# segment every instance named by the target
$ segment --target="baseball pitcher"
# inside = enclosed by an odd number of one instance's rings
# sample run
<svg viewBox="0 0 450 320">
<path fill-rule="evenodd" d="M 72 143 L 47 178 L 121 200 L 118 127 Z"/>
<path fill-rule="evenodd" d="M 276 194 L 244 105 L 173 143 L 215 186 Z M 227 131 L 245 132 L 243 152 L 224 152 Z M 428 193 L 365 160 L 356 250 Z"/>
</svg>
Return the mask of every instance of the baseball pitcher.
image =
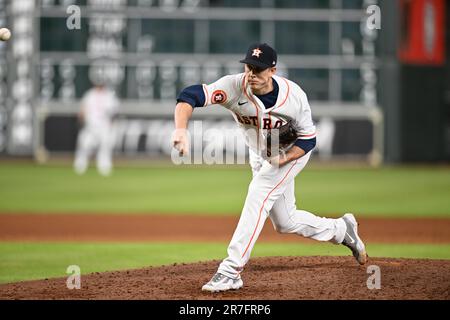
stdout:
<svg viewBox="0 0 450 320">
<path fill-rule="evenodd" d="M 186 88 L 179 94 L 175 111 L 175 122 L 176 130 L 172 139 L 174 147 L 182 154 L 187 154 L 189 146 L 186 130 L 194 109 L 216 104 L 223 106 L 231 112 L 238 126 L 242 130 L 249 148 L 250 160 L 253 176 L 239 221 L 228 248 L 228 256 L 221 263 L 216 274 L 203 286 L 202 290 L 216 292 L 242 288 L 243 284 L 241 273 L 249 259 L 253 248 L 267 217 L 270 217 L 275 229 L 281 233 L 293 233 L 320 241 L 326 241 L 347 246 L 360 264 L 365 264 L 367 260 L 365 245 L 358 235 L 357 223 L 353 214 L 348 213 L 337 219 L 323 218 L 306 211 L 297 209 L 294 190 L 294 179 L 306 165 L 316 144 L 316 130 L 312 120 L 311 111 L 306 94 L 296 83 L 276 75 L 277 54 L 275 50 L 265 43 L 250 46 L 244 59 L 239 61 L 245 65 L 244 73 L 226 76 L 211 84 L 195 85 Z"/>
</svg>

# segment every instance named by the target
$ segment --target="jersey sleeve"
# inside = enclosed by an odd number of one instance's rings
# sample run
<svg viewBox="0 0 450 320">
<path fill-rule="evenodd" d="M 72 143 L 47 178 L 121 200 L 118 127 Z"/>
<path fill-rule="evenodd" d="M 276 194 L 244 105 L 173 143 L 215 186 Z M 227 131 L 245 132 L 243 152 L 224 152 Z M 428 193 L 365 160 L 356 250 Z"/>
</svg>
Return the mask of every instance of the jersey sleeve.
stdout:
<svg viewBox="0 0 450 320">
<path fill-rule="evenodd" d="M 187 87 L 181 91 L 177 98 L 177 102 L 185 102 L 192 106 L 193 108 L 204 107 L 206 99 L 203 85 L 193 85 L 188 87 Z"/>
<path fill-rule="evenodd" d="M 221 105 L 226 107 L 232 103 L 236 98 L 236 93 L 240 92 L 239 86 L 238 75 L 229 75 L 221 78 L 215 82 L 210 84 L 194 85 L 187 87 L 181 91 L 177 98 L 177 102 L 186 102 L 194 108 L 203 107 L 210 105 Z"/>
<path fill-rule="evenodd" d="M 299 98 L 299 112 L 298 116 L 296 120 L 298 135 L 298 139 L 305 140 L 312 139 L 316 137 L 316 128 L 313 122 L 311 110 L 306 94 L 302 91 Z"/>
<path fill-rule="evenodd" d="M 212 105 L 221 105 L 225 107 L 228 107 L 235 102 L 238 98 L 240 94 L 241 81 L 243 78 L 243 74 L 239 74 L 235 75 L 231 75 L 225 76 L 221 78 L 215 82 L 211 84 L 204 84 L 203 88 L 205 95 L 205 106 Z"/>
<path fill-rule="evenodd" d="M 307 153 L 310 152 L 316 145 L 316 138 L 311 138 L 313 139 L 297 139 L 297 142 L 296 140 L 295 145 L 304 150 L 306 154 Z"/>
</svg>

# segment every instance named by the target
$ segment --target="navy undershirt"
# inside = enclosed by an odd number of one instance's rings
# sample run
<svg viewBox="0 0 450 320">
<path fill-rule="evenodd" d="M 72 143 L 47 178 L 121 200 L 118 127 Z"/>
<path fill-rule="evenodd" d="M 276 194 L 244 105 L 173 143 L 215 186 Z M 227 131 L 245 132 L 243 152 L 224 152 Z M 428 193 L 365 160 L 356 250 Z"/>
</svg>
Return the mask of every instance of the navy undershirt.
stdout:
<svg viewBox="0 0 450 320">
<path fill-rule="evenodd" d="M 275 105 L 278 98 L 279 90 L 279 86 L 277 82 L 272 77 L 273 88 L 274 89 L 270 92 L 266 94 L 262 95 L 256 95 L 263 103 L 266 109 L 268 109 L 274 106 Z"/>
</svg>

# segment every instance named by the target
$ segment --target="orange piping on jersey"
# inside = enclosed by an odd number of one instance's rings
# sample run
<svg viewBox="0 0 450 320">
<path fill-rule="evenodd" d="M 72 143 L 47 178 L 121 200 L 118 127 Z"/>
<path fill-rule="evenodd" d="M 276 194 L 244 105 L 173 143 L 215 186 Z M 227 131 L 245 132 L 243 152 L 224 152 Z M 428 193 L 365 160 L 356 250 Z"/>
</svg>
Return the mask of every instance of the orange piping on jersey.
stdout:
<svg viewBox="0 0 450 320">
<path fill-rule="evenodd" d="M 203 84 L 202 86 L 205 96 L 205 101 L 204 105 L 205 107 L 208 103 L 209 97 L 208 91 L 206 85 Z"/>
<path fill-rule="evenodd" d="M 244 94 L 245 92 L 245 83 L 246 75 L 244 75 L 243 80 L 241 86 L 243 90 Z"/>
<path fill-rule="evenodd" d="M 250 240 L 241 258 L 243 258 L 245 255 L 254 237 L 260 221 L 262 211 L 266 202 L 268 198 L 274 190 L 275 190 L 282 184 L 293 168 L 296 164 L 298 160 L 295 160 L 291 167 L 283 178 L 269 193 L 264 200 L 259 212 L 257 223 Z"/>
<path fill-rule="evenodd" d="M 287 92 L 286 96 L 284 100 L 280 105 L 275 108 L 275 109 L 280 107 L 286 103 L 284 102 L 286 102 L 290 92 L 290 88 L 289 84 L 285 78 L 282 78 L 285 82 L 287 86 Z"/>
<path fill-rule="evenodd" d="M 260 122 L 258 108 L 257 104 L 247 93 L 245 82 L 246 76 L 244 76 L 242 84 L 243 91 L 246 96 L 254 106 L 256 111 L 257 121 L 257 147 L 259 151 L 260 146 L 259 139 L 260 131 L 259 133 L 260 127 Z"/>
</svg>

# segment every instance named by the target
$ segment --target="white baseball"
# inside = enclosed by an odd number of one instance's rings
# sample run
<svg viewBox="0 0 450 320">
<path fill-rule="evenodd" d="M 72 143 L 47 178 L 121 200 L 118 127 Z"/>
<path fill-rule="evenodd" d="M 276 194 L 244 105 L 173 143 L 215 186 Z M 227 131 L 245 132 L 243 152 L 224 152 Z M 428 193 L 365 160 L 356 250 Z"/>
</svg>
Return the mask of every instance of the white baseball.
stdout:
<svg viewBox="0 0 450 320">
<path fill-rule="evenodd" d="M 0 40 L 2 41 L 6 41 L 10 39 L 11 35 L 11 33 L 9 29 L 5 28 L 1 28 L 0 31 Z"/>
</svg>

